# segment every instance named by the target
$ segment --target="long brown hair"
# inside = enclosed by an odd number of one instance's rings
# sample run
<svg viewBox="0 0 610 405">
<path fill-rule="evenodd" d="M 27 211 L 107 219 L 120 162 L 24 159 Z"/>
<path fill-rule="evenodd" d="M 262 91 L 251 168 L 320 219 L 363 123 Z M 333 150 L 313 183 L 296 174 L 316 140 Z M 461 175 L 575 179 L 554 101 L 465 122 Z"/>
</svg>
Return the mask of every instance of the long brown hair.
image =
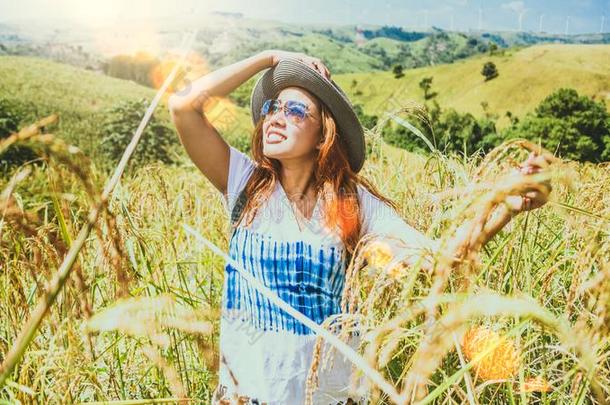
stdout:
<svg viewBox="0 0 610 405">
<path fill-rule="evenodd" d="M 337 126 L 332 114 L 324 104 L 320 102 L 322 142 L 314 169 L 312 182 L 314 189 L 324 204 L 326 225 L 331 229 L 339 228 L 341 239 L 348 253 L 353 253 L 360 238 L 361 228 L 361 208 L 357 190 L 358 185 L 362 186 L 375 196 L 395 209 L 395 203 L 380 194 L 378 190 L 367 180 L 353 171 L 349 164 L 347 149 L 341 136 L 337 132 Z M 281 163 L 276 159 L 269 158 L 263 154 L 263 133 L 262 129 L 264 117 L 261 117 L 253 132 L 252 141 L 252 156 L 257 165 L 248 181 L 245 189 L 247 201 L 235 226 L 239 224 L 245 218 L 246 226 L 251 223 L 262 203 L 268 199 L 280 178 Z"/>
</svg>

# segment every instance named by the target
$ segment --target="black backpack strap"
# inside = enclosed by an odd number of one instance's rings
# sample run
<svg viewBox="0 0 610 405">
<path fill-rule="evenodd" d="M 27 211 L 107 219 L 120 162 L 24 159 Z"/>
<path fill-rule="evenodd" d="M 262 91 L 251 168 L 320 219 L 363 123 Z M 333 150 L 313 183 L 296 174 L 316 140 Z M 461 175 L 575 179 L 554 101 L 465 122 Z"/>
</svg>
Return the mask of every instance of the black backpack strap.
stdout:
<svg viewBox="0 0 610 405">
<path fill-rule="evenodd" d="M 230 220 L 231 222 L 231 226 L 235 226 L 237 223 L 247 203 L 247 199 L 246 188 L 244 187 L 238 196 L 231 212 L 231 216 Z"/>
</svg>

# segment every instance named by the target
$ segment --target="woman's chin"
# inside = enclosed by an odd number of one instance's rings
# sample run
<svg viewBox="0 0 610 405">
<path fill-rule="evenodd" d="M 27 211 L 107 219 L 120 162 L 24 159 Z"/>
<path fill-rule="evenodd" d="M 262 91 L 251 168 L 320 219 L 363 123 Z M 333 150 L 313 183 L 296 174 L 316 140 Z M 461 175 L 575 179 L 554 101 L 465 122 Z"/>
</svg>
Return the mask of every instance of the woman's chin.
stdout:
<svg viewBox="0 0 610 405">
<path fill-rule="evenodd" d="M 263 154 L 267 157 L 276 159 L 280 158 L 285 157 L 290 154 L 290 149 L 285 147 L 284 145 L 278 144 L 263 144 Z"/>
</svg>

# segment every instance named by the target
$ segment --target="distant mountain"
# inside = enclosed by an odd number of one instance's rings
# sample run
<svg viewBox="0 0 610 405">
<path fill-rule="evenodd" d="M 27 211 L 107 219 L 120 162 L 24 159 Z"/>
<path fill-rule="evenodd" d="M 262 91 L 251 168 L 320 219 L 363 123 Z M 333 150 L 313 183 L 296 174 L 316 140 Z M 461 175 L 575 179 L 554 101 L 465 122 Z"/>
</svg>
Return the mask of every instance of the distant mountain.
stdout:
<svg viewBox="0 0 610 405">
<path fill-rule="evenodd" d="M 610 33 L 582 34 L 568 35 L 541 33 L 523 32 L 512 32 L 483 32 L 478 34 L 471 32 L 470 35 L 484 40 L 492 41 L 501 47 L 520 46 L 526 46 L 538 44 L 552 43 L 563 44 L 610 44 Z"/>
<path fill-rule="evenodd" d="M 424 32 L 410 31 L 402 27 L 371 25 L 327 25 L 319 24 L 297 25 L 268 20 L 249 19 L 238 13 L 213 12 L 203 20 L 194 16 L 168 16 L 147 25 L 160 57 L 167 50 L 178 46 L 184 32 L 195 27 L 199 27 L 199 34 L 193 47 L 213 69 L 232 63 L 265 49 L 280 49 L 311 54 L 321 58 L 334 73 L 387 71 L 400 64 L 405 68 L 415 68 L 451 62 L 487 52 L 491 43 L 501 48 L 550 43 L 573 44 L 597 44 L 610 43 L 610 34 L 581 34 L 568 36 L 542 33 L 489 31 L 451 32 L 436 28 Z M 73 29 L 62 23 L 47 22 L 43 28 L 34 24 L 0 24 L 0 54 L 39 56 L 95 70 L 102 70 L 104 61 L 118 53 L 128 54 L 134 51 L 115 39 L 114 47 L 106 47 L 104 41 L 109 41 L 120 33 L 124 38 L 141 34 L 139 26 L 132 21 L 124 21 L 121 26 L 113 26 L 111 32 L 105 27 L 95 28 L 80 27 Z"/>
<path fill-rule="evenodd" d="M 93 40 L 90 32 L 78 25 L 64 21 L 53 21 L 41 22 L 23 21 L 18 23 L 0 23 L 0 55 L 12 55 L 40 57 L 92 70 L 99 70 L 105 58 L 90 48 Z"/>
</svg>

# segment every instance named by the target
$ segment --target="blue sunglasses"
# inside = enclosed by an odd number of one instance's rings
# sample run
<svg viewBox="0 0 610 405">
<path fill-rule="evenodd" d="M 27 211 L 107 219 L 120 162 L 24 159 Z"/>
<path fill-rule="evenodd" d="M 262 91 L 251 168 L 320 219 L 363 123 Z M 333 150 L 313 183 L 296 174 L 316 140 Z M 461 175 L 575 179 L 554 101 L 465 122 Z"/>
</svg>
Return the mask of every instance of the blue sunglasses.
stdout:
<svg viewBox="0 0 610 405">
<path fill-rule="evenodd" d="M 308 106 L 300 101 L 292 100 L 288 100 L 282 105 L 279 99 L 267 99 L 263 104 L 261 108 L 261 116 L 265 117 L 269 114 L 273 114 L 281 109 L 283 109 L 285 116 L 290 120 L 295 123 L 303 122 L 308 115 L 312 115 L 308 111 Z"/>
</svg>

